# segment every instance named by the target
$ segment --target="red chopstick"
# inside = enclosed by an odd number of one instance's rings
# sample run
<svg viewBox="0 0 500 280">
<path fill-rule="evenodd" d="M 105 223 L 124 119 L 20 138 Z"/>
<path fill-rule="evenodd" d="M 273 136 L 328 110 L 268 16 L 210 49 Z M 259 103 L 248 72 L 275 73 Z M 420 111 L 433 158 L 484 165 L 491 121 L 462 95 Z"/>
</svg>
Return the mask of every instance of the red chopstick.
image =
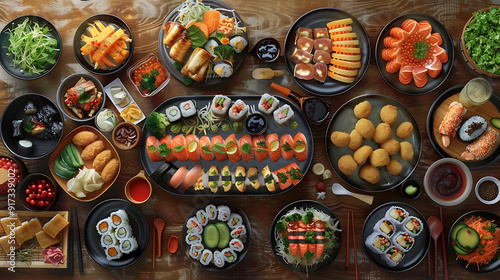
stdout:
<svg viewBox="0 0 500 280">
<path fill-rule="evenodd" d="M 354 214 L 355 213 L 351 212 L 352 214 L 352 223 L 353 231 L 352 229 L 353 237 L 353 246 L 354 252 L 355 270 L 356 280 L 358 280 L 358 270 L 357 259 L 356 246 L 355 231 Z"/>
<path fill-rule="evenodd" d="M 348 211 L 347 214 L 347 231 L 346 254 L 345 263 L 346 267 L 349 267 L 349 234 L 350 236 L 349 232 L 350 224 L 349 220 L 350 215 L 350 211 Z"/>
<path fill-rule="evenodd" d="M 446 250 L 445 239 L 446 237 L 444 233 L 443 232 L 442 238 L 443 256 L 443 262 L 444 268 L 445 280 L 448 280 L 448 272 L 447 267 Z M 444 227 L 444 223 L 442 211 L 442 207 L 440 205 L 440 216 L 441 222 L 443 225 L 443 229 Z"/>
<path fill-rule="evenodd" d="M 153 218 L 153 247 L 152 245 L 153 249 L 152 251 L 153 253 L 153 270 L 155 267 L 155 259 L 156 255 L 155 246 L 155 236 L 156 234 L 154 225 L 155 215 Z"/>
<path fill-rule="evenodd" d="M 430 257 L 431 253 L 430 250 L 431 252 L 431 247 L 429 247 L 427 257 L 428 273 L 429 278 L 431 275 L 431 262 Z"/>
</svg>

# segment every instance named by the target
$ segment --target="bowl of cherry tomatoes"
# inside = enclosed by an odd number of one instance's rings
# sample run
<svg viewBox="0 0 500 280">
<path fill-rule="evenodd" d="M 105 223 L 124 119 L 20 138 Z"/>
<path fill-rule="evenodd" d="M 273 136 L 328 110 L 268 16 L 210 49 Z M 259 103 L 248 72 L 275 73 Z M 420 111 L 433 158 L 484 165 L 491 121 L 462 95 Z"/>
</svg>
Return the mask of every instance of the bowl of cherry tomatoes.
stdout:
<svg viewBox="0 0 500 280">
<path fill-rule="evenodd" d="M 6 156 L 1 155 L 0 158 L 0 197 L 15 193 L 17 187 L 21 181 L 26 175 L 27 171 L 26 167 L 23 162 L 14 157 Z"/>
<path fill-rule="evenodd" d="M 28 176 L 23 180 L 19 186 L 18 193 L 20 199 L 23 206 L 27 209 L 31 211 L 44 211 L 49 209 L 56 202 L 58 194 L 58 186 L 54 179 L 44 174 L 40 173 L 35 173 Z"/>
</svg>

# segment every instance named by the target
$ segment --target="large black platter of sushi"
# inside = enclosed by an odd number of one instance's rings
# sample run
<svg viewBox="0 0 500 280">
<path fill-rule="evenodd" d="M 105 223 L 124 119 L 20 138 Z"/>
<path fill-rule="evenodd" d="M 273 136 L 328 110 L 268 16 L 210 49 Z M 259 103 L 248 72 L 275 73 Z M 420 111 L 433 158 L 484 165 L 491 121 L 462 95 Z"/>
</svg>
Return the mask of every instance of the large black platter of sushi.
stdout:
<svg viewBox="0 0 500 280">
<path fill-rule="evenodd" d="M 284 45 L 284 56 L 288 72 L 297 84 L 307 91 L 314 94 L 324 96 L 334 96 L 345 92 L 354 87 L 364 77 L 369 65 L 371 53 L 371 48 L 368 35 L 361 22 L 352 15 L 345 11 L 333 8 L 321 8 L 307 12 L 294 22 L 287 34 Z M 296 33 L 299 28 L 304 27 L 312 29 L 317 28 L 327 28 L 327 23 L 337 20 L 347 19 L 345 18 L 351 18 L 353 22 L 349 25 L 352 27 L 352 32 L 356 33 L 357 37 L 353 38 L 360 42 L 356 47 L 360 49 L 360 66 L 357 75 L 351 83 L 340 82 L 329 77 L 323 83 L 314 79 L 306 80 L 295 77 L 294 73 L 295 65 L 290 59 L 296 48 Z M 312 58 L 310 63 L 313 63 Z"/>
<path fill-rule="evenodd" d="M 470 169 L 478 169 L 486 167 L 497 162 L 500 158 L 500 150 L 499 146 L 500 142 L 498 135 L 491 152 L 481 159 L 477 160 L 468 161 L 462 158 L 462 154 L 466 149 L 467 145 L 473 143 L 476 139 L 469 141 L 463 141 L 460 135 L 461 131 L 464 131 L 467 120 L 474 116 L 478 116 L 482 118 L 483 128 L 488 127 L 500 133 L 500 130 L 491 125 L 491 119 L 500 117 L 500 98 L 494 93 L 486 103 L 478 106 L 466 107 L 467 111 L 457 131 L 456 136 L 451 138 L 450 144 L 447 148 L 442 144 L 441 135 L 439 131 L 439 127 L 443 119 L 446 114 L 451 103 L 455 101 L 459 102 L 459 94 L 465 84 L 462 84 L 451 87 L 440 95 L 434 102 L 429 110 L 426 123 L 429 138 L 433 148 L 441 157 L 453 157 L 464 162 Z"/>
<path fill-rule="evenodd" d="M 409 178 L 418 165 L 422 150 L 422 138 L 420 129 L 417 120 L 409 109 L 399 101 L 390 97 L 381 95 L 369 94 L 351 99 L 339 108 L 330 121 L 325 139 L 325 146 L 329 162 L 336 174 L 349 185 L 360 190 L 370 192 L 380 192 L 389 190 L 396 187 Z M 370 164 L 369 157 L 364 164 L 361 160 L 358 160 L 356 167 L 349 176 L 340 170 L 339 163 L 340 159 L 346 155 L 350 155 L 356 160 L 356 151 L 361 151 L 355 145 L 339 146 L 334 145 L 331 139 L 331 135 L 336 131 L 351 134 L 359 120 L 354 113 L 354 107 L 364 101 L 370 102 L 371 112 L 367 118 L 376 127 L 382 123 L 380 113 L 385 106 L 394 106 L 397 110 L 397 117 L 393 124 L 390 125 L 391 131 L 390 137 L 396 146 L 405 141 L 411 144 L 413 151 L 413 155 L 410 160 L 404 160 L 401 154 L 399 147 L 395 147 L 397 151 L 389 158 L 396 160 L 401 166 L 400 172 L 391 174 L 386 166 L 377 167 L 379 174 L 379 180 L 370 182 L 361 178 L 360 173 L 361 167 Z M 410 123 L 414 129 L 408 138 L 399 138 L 396 132 L 398 127 L 404 123 Z M 383 146 L 372 139 L 367 140 L 363 138 L 361 146 L 367 146 L 371 147 L 373 151 L 379 149 Z"/>
<path fill-rule="evenodd" d="M 277 126 L 273 116 L 263 116 L 267 124 L 267 129 L 261 136 L 260 140 L 255 136 L 250 136 L 244 127 L 237 133 L 234 126 L 235 122 L 226 119 L 215 133 L 209 128 L 202 131 L 196 130 L 197 144 L 198 149 L 206 145 L 204 141 L 209 138 L 212 148 L 212 153 L 204 154 L 199 153 L 201 158 L 194 160 L 183 151 L 176 154 L 173 148 L 177 147 L 183 149 L 180 145 L 189 146 L 181 139 L 189 137 L 187 141 L 191 144 L 193 136 L 181 131 L 171 132 L 175 126 L 196 123 L 196 115 L 188 118 L 181 117 L 166 127 L 167 135 L 160 139 L 152 136 L 146 125 L 147 119 L 143 128 L 143 141 L 140 152 L 141 161 L 145 171 L 159 187 L 172 194 L 192 196 L 208 196 L 219 195 L 230 196 L 253 195 L 271 195 L 280 194 L 291 189 L 302 180 L 303 176 L 293 171 L 299 169 L 302 173 L 306 173 L 312 161 L 314 148 L 312 133 L 309 125 L 305 117 L 297 106 L 287 99 L 279 96 L 268 95 L 279 102 L 277 111 L 289 105 L 289 110 L 294 111 L 294 118 L 292 122 L 282 127 Z M 256 145 L 268 138 L 272 139 L 274 134 L 281 141 L 287 134 L 296 139 L 289 140 L 291 147 L 300 138 L 304 140 L 307 149 L 297 153 L 292 149 L 293 156 L 287 160 L 282 156 L 272 159 L 270 155 L 266 158 L 257 156 L 256 151 L 269 155 L 265 146 L 261 149 L 256 149 Z M 254 157 L 243 156 L 243 152 L 232 162 L 227 156 L 222 160 L 213 155 L 211 159 L 205 156 L 215 154 L 213 147 L 217 144 L 214 139 L 226 141 L 232 134 L 236 138 L 235 142 L 243 146 L 245 142 L 241 139 L 252 139 L 248 142 Z M 177 106 L 177 110 L 182 107 L 181 103 L 191 100 L 195 102 L 194 108 L 198 115 L 211 110 L 211 106 L 214 96 L 179 96 L 167 100 L 153 110 L 157 113 L 166 114 L 166 110 Z M 249 107 L 248 115 L 254 110 L 259 113 L 258 106 L 261 96 L 257 95 L 228 95 L 232 102 L 228 107 L 241 100 Z M 171 158 L 151 155 L 150 146 L 163 146 L 172 148 Z M 200 166 L 206 175 L 200 177 L 190 173 L 199 174 Z M 221 128 L 226 124 L 231 124 L 229 131 L 225 132 Z M 235 176 L 240 169 L 246 173 L 241 176 Z M 268 174 L 277 180 L 263 179 Z M 216 186 L 210 187 L 209 182 L 217 182 Z M 297 129 L 292 128 L 293 124 L 297 124 Z M 224 173 L 228 167 L 229 175 Z M 248 174 L 252 179 L 243 177 Z M 238 145 L 237 152 L 242 151 Z M 203 180 L 200 186 L 198 179 Z M 250 176 L 257 173 L 257 177 Z M 280 182 L 276 179 L 280 175 Z M 242 123 L 246 120 L 243 116 Z M 180 138 L 180 142 L 175 141 Z"/>
<path fill-rule="evenodd" d="M 160 57 L 169 71 L 178 81 L 191 87 L 200 88 L 210 87 L 222 84 L 234 77 L 244 64 L 247 53 L 248 45 L 248 31 L 243 21 L 236 11 L 230 6 L 223 2 L 215 0 L 206 0 L 204 1 L 188 1 L 192 3 L 189 9 L 185 2 L 171 11 L 167 16 L 163 22 L 159 32 L 158 43 Z M 210 7 L 211 9 L 220 11 L 220 18 L 226 17 L 233 18 L 233 23 L 238 23 L 238 28 L 235 27 L 233 31 L 228 37 L 217 31 L 210 34 L 208 40 L 201 48 L 206 49 L 210 49 L 209 45 L 213 47 L 223 45 L 220 38 L 225 37 L 230 40 L 238 36 L 238 40 L 244 39 L 240 41 L 246 42 L 244 47 L 239 53 L 235 52 L 229 64 L 223 61 L 219 62 L 224 64 L 224 68 L 228 67 L 232 69 L 232 74 L 226 78 L 222 78 L 215 74 L 213 70 L 215 65 L 214 61 L 215 57 L 210 58 L 210 65 L 206 71 L 204 78 L 199 82 L 192 80 L 188 85 L 186 81 L 189 77 L 182 74 L 175 66 L 180 64 L 171 58 L 170 52 L 171 48 L 167 48 L 164 42 L 166 32 L 162 27 L 168 22 L 173 22 L 178 21 L 179 11 L 184 10 L 195 9 L 202 10 L 207 8 L 200 7 L 200 5 Z M 193 51 L 194 47 L 191 48 L 184 57 L 182 65 L 188 62 L 189 57 Z M 203 13 L 200 18 L 203 23 Z M 226 44 L 227 47 L 232 44 Z M 209 76 L 207 77 L 207 72 Z"/>
<path fill-rule="evenodd" d="M 140 209 L 130 202 L 120 199 L 109 199 L 97 204 L 89 213 L 85 222 L 84 229 L 84 238 L 85 246 L 89 255 L 98 263 L 103 266 L 112 269 L 121 269 L 129 266 L 138 261 L 147 249 L 149 240 L 149 227 L 146 218 Z M 108 259 L 105 249 L 102 244 L 102 236 L 97 230 L 97 226 L 100 221 L 109 217 L 110 214 L 119 210 L 125 211 L 128 218 L 128 229 L 131 229 L 131 234 L 128 238 L 135 238 L 137 247 L 129 253 L 121 253 L 121 257 L 114 259 Z M 114 228 L 115 232 L 118 232 L 119 228 Z M 119 241 L 121 244 L 123 241 Z"/>
<path fill-rule="evenodd" d="M 8 104 L 3 113 L 0 123 L 0 134 L 4 144 L 10 152 L 23 159 L 38 159 L 50 154 L 58 145 L 63 135 L 63 118 L 60 110 L 50 99 L 40 94 L 31 93 L 29 94 L 24 94 L 16 98 Z"/>
<path fill-rule="evenodd" d="M 209 271 L 220 271 L 229 269 L 235 266 L 245 258 L 250 247 L 252 236 L 251 225 L 245 213 L 236 205 L 227 200 L 219 199 L 210 199 L 202 202 L 195 206 L 191 212 L 186 217 L 182 230 L 182 243 L 186 254 L 191 260 L 194 263 Z M 198 225 L 203 232 L 199 234 L 191 228 L 193 222 Z M 198 218 L 203 219 L 202 213 L 206 214 L 204 226 Z M 222 255 L 217 257 L 217 262 L 214 254 L 220 255 L 215 251 L 219 251 Z M 223 253 L 227 254 L 225 259 Z M 221 257 L 224 261 L 219 261 Z M 235 257 L 233 261 L 231 256 Z"/>
<path fill-rule="evenodd" d="M 381 268 L 388 271 L 395 272 L 400 272 L 407 271 L 418 265 L 426 255 L 430 246 L 431 239 L 429 227 L 424 216 L 415 208 L 408 204 L 400 202 L 389 202 L 379 206 L 369 214 L 364 223 L 361 238 L 364 251 L 371 261 Z M 388 255 L 393 247 L 402 251 L 400 245 L 395 240 L 399 233 L 408 234 L 411 236 L 413 243 L 409 248 L 404 250 L 402 258 L 396 262 L 389 259 Z M 387 238 L 391 244 L 387 247 L 387 242 L 381 249 L 373 245 L 373 240 L 370 240 L 374 233 L 378 233 Z M 381 231 L 377 227 L 381 221 L 388 220 L 394 227 L 392 235 L 383 235 Z M 421 228 L 418 234 L 410 234 L 410 232 L 406 227 L 407 222 L 415 218 L 421 223 Z M 387 212 L 393 208 L 397 208 L 405 211 L 406 218 L 402 218 L 400 222 L 391 218 L 388 218 L 389 214 Z"/>
</svg>

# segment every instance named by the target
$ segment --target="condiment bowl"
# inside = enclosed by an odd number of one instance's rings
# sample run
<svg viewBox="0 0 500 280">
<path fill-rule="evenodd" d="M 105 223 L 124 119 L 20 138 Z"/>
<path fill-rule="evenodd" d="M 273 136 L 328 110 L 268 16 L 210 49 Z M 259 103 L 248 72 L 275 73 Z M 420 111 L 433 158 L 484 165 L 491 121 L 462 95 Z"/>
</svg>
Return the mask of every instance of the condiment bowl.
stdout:
<svg viewBox="0 0 500 280">
<path fill-rule="evenodd" d="M 126 183 L 124 191 L 126 196 L 129 201 L 135 204 L 141 204 L 147 201 L 150 197 L 152 193 L 152 188 L 151 184 L 147 178 L 143 169 L 137 175 L 132 178 Z M 137 200 L 137 198 L 134 198 L 133 194 L 131 194 L 131 190 L 133 187 L 134 183 L 138 182 L 139 181 L 144 181 L 148 184 L 146 185 L 149 187 L 142 190 L 140 190 L 145 192 L 148 191 L 149 193 L 145 199 L 141 200 Z M 134 192 L 133 189 L 132 192 Z"/>
<path fill-rule="evenodd" d="M 486 176 L 482 178 L 476 183 L 475 192 L 475 194 L 479 201 L 480 201 L 484 204 L 490 205 L 495 204 L 500 201 L 500 180 L 494 177 L 490 176 Z M 497 189 L 497 194 L 495 198 L 491 200 L 487 200 L 482 197 L 481 196 L 479 192 L 479 186 L 484 182 L 493 182 L 495 185 Z"/>
<path fill-rule="evenodd" d="M 24 163 L 20 160 L 14 157 L 8 156 L 0 155 L 0 161 L 4 158 L 12 161 L 18 166 L 12 166 L 12 168 L 7 169 L 6 178 L 0 177 L 0 197 L 6 196 L 10 193 L 14 192 L 27 174 L 27 169 Z M 2 168 L 3 163 L 0 163 L 0 168 Z M 18 174 L 14 169 L 18 169 L 19 170 Z M 15 177 L 20 176 L 17 178 Z"/>
<path fill-rule="evenodd" d="M 142 97 L 150 97 L 155 95 L 165 87 L 170 81 L 170 74 L 162 61 L 156 54 L 157 53 L 149 53 L 149 54 L 140 60 L 138 61 L 127 70 L 127 76 L 129 80 L 134 86 L 134 87 L 137 91 Z M 159 63 L 165 72 L 166 79 L 165 80 L 162 84 L 157 87 L 153 92 L 149 93 L 144 93 L 140 88 L 140 87 L 135 84 L 133 76 L 134 75 L 134 71 L 146 63 L 151 62 L 151 60 L 156 60 L 154 59 L 158 60 Z"/>
<path fill-rule="evenodd" d="M 427 170 L 424 177 L 424 188 L 427 194 L 432 200 L 438 204 L 445 206 L 454 206 L 459 204 L 466 200 L 472 190 L 473 186 L 473 180 L 472 175 L 468 167 L 461 161 L 454 158 L 443 158 L 433 163 Z M 436 168 L 441 166 L 444 164 L 450 164 L 456 166 L 460 171 L 463 182 L 466 186 L 462 187 L 461 194 L 448 200 L 437 196 L 432 189 L 431 183 L 430 182 Z"/>
<path fill-rule="evenodd" d="M 130 150 L 136 147 L 141 141 L 143 133 L 141 128 L 133 123 L 125 122 L 121 122 L 113 129 L 112 136 L 112 140 L 114 145 L 118 148 L 122 150 Z M 119 139 L 124 139 L 129 134 L 129 139 L 133 142 L 129 145 Z M 133 135 L 135 132 L 135 137 L 130 135 Z"/>
<path fill-rule="evenodd" d="M 51 208 L 56 202 L 58 197 L 59 191 L 59 186 L 53 178 L 42 173 L 33 173 L 25 178 L 18 186 L 18 195 L 20 200 L 22 204 L 27 210 L 34 211 L 45 211 Z M 37 205 L 32 205 L 25 199 L 30 195 L 26 193 L 26 189 L 37 179 L 44 180 L 52 185 L 53 189 L 53 198 L 51 202 L 48 206 L 40 207 L 35 206 Z"/>
<path fill-rule="evenodd" d="M 265 117 L 260 113 L 256 112 L 247 116 L 245 123 L 245 128 L 248 133 L 253 136 L 257 136 L 262 134 L 267 130 L 268 124 L 266 117 Z M 263 126 L 259 127 L 255 124 L 255 120 L 252 124 L 252 120 L 253 120 L 257 119 L 263 122 Z"/>
<path fill-rule="evenodd" d="M 117 123 L 117 116 L 113 110 L 107 108 L 103 108 L 96 116 L 95 121 L 95 126 L 102 132 L 107 132 L 111 131 L 116 127 Z M 112 118 L 113 118 L 114 124 L 113 122 L 113 127 L 112 127 L 109 129 L 103 129 L 99 124 L 99 115 L 102 114 L 106 114 L 108 111 L 111 112 L 111 116 L 107 119 Z M 111 123 L 111 120 L 110 121 Z"/>
<path fill-rule="evenodd" d="M 262 38 L 250 51 L 250 53 L 255 57 L 260 60 L 260 61 L 269 63 L 274 62 L 280 57 L 281 53 L 281 49 L 280 44 L 276 39 L 272 38 Z M 269 49 L 266 45 L 270 46 L 275 45 L 276 47 L 275 55 L 271 58 L 262 57 L 259 50 L 262 48 L 268 51 L 269 51 Z"/>
<path fill-rule="evenodd" d="M 408 180 L 401 184 L 401 192 L 403 196 L 409 199 L 415 199 L 419 197 L 421 193 L 421 187 L 419 183 L 417 181 L 413 180 Z M 411 195 L 406 192 L 406 189 L 411 186 L 412 186 L 416 188 L 416 192 L 415 193 Z"/>
</svg>

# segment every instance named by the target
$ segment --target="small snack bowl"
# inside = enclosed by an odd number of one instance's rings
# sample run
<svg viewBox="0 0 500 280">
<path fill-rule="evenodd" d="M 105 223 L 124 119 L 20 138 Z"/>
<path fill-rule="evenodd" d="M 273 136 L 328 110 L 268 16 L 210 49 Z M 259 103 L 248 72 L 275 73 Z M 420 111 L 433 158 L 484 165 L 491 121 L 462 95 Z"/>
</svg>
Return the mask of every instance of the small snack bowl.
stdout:
<svg viewBox="0 0 500 280">
<path fill-rule="evenodd" d="M 267 130 L 267 126 L 268 126 L 266 118 L 260 113 L 255 113 L 248 115 L 246 120 L 245 123 L 245 127 L 248 133 L 253 136 L 257 136 L 262 134 Z"/>
<path fill-rule="evenodd" d="M 250 51 L 251 54 L 258 59 L 263 62 L 275 62 L 279 57 L 281 52 L 281 48 L 279 43 L 276 39 L 272 38 L 264 38 L 259 41 Z"/>
<path fill-rule="evenodd" d="M 406 180 L 401 186 L 401 192 L 403 196 L 409 199 L 415 199 L 419 197 L 421 193 L 421 188 L 419 183 L 414 180 Z"/>
<path fill-rule="evenodd" d="M 500 182 L 497 178 L 490 176 L 485 176 L 479 180 L 476 184 L 475 190 L 475 194 L 479 201 L 480 201 L 484 204 L 491 205 L 497 203 L 500 199 Z"/>
<path fill-rule="evenodd" d="M 0 155 L 0 197 L 6 196 L 10 193 L 15 193 L 17 187 L 23 179 L 27 174 L 27 170 L 25 164 L 21 161 L 13 157 Z"/>
<path fill-rule="evenodd" d="M 129 201 L 135 204 L 141 204 L 147 201 L 150 197 L 152 193 L 152 189 L 151 184 L 145 175 L 144 170 L 141 170 L 137 175 L 132 178 L 126 183 L 124 191 L 126 196 Z"/>
<path fill-rule="evenodd" d="M 138 93 L 143 97 L 150 97 L 155 95 L 165 87 L 169 83 L 170 79 L 170 73 L 169 73 L 159 57 L 154 53 L 149 53 L 147 56 L 140 60 L 130 67 L 127 71 L 127 76 L 129 80 L 134 86 Z M 142 75 L 145 74 L 151 75 L 151 70 L 158 70 L 159 74 L 156 78 L 155 85 L 150 85 L 156 88 L 152 91 L 146 90 L 141 89 L 140 84 L 143 79 Z"/>
<path fill-rule="evenodd" d="M 177 252 L 178 246 L 178 238 L 174 235 L 173 235 L 169 237 L 168 246 L 168 251 L 173 254 Z"/>
<path fill-rule="evenodd" d="M 111 110 L 107 108 L 103 108 L 97 115 L 95 119 L 95 124 L 98 129 L 102 132 L 108 132 L 112 130 L 116 127 L 117 123 L 117 117 L 115 113 Z"/>
<path fill-rule="evenodd" d="M 118 148 L 122 150 L 130 150 L 136 147 L 141 140 L 143 134 L 142 129 L 138 126 L 132 123 L 126 122 L 122 122 L 117 125 L 113 130 L 112 135 L 113 144 Z"/>
<path fill-rule="evenodd" d="M 58 196 L 59 188 L 58 184 L 50 177 L 44 174 L 40 173 L 35 173 L 26 177 L 20 184 L 18 190 L 18 195 L 20 200 L 22 204 L 27 210 L 34 211 L 45 211 L 49 209 L 54 205 L 56 201 Z"/>
</svg>

